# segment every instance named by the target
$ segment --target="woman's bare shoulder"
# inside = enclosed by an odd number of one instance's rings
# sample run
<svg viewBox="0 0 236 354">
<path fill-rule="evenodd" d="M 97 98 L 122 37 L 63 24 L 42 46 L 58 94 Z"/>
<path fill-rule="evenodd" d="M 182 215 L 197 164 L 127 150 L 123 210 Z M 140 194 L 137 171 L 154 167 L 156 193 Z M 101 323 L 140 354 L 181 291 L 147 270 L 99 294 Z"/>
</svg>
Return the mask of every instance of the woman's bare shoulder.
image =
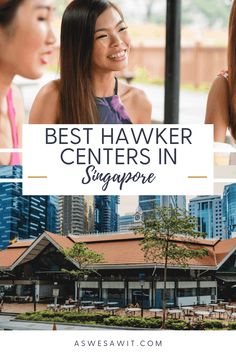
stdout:
<svg viewBox="0 0 236 354">
<path fill-rule="evenodd" d="M 148 100 L 147 96 L 144 90 L 138 88 L 132 85 L 124 83 L 125 82 L 119 82 L 119 90 L 121 97 L 128 97 L 134 99 L 141 99 Z"/>
<path fill-rule="evenodd" d="M 214 133 L 215 141 L 220 141 L 224 142 L 227 128 L 229 124 L 229 88 L 228 79 L 222 75 L 218 75 L 215 79 L 212 84 L 208 95 L 207 104 L 206 110 L 205 123 L 210 124 L 214 124 Z"/>
<path fill-rule="evenodd" d="M 220 76 L 216 77 L 212 84 L 210 89 L 209 91 L 207 105 L 206 118 L 207 118 L 218 112 L 220 116 L 220 114 L 228 112 L 229 102 L 229 87 L 228 80 L 224 77 L 220 75 Z"/>
<path fill-rule="evenodd" d="M 53 124 L 57 123 L 58 114 L 59 106 L 59 81 L 51 81 L 41 88 L 36 97 L 31 110 L 30 114 L 29 123 L 34 124 Z"/>
<path fill-rule="evenodd" d="M 229 85 L 227 77 L 226 77 L 223 75 L 218 75 L 214 80 L 212 84 L 210 89 L 209 94 L 216 94 L 221 96 L 222 94 L 224 95 L 228 95 L 229 89 Z"/>
<path fill-rule="evenodd" d="M 144 90 L 138 88 L 128 84 L 121 82 L 119 85 L 120 91 L 120 95 L 122 102 L 127 105 L 132 113 L 132 121 L 133 123 L 142 124 L 147 124 L 151 123 L 151 119 L 152 105 L 147 95 Z"/>
</svg>

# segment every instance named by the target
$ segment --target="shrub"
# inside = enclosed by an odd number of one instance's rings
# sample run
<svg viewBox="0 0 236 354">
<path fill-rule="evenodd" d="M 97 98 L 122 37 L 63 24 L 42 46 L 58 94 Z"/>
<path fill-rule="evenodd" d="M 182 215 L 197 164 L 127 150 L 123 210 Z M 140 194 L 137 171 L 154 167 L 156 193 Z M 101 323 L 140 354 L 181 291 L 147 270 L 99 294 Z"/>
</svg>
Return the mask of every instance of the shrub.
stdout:
<svg viewBox="0 0 236 354">
<path fill-rule="evenodd" d="M 161 328 L 162 322 L 162 320 L 161 319 L 153 318 L 147 318 L 146 321 L 148 325 L 147 329 L 148 328 Z"/>
<path fill-rule="evenodd" d="M 166 329 L 179 330 L 185 330 L 189 329 L 189 325 L 186 321 L 182 320 L 167 320 L 166 323 Z"/>
<path fill-rule="evenodd" d="M 100 324 L 103 323 L 104 319 L 109 317 L 110 315 L 106 313 L 91 313 L 91 314 L 80 312 L 59 312 L 43 311 L 39 311 L 35 313 L 30 313 L 20 314 L 15 318 L 25 320 L 46 321 L 54 321 L 65 322 L 88 323 L 92 323 L 91 322 Z"/>
<path fill-rule="evenodd" d="M 104 323 L 105 325 L 114 326 L 126 327 L 141 328 L 160 328 L 161 326 L 161 320 L 159 319 L 146 319 L 138 317 L 126 317 L 112 316 L 104 320 L 103 324 Z"/>
<path fill-rule="evenodd" d="M 59 317 L 63 317 L 60 315 L 62 315 L 61 313 L 48 311 L 42 311 L 38 313 L 42 316 L 41 317 L 46 319 L 49 318 L 54 318 L 55 316 Z"/>
<path fill-rule="evenodd" d="M 110 316 L 109 314 L 95 313 L 88 314 L 86 313 L 80 313 L 66 312 L 68 313 L 63 313 L 63 317 L 65 321 L 83 323 L 92 321 L 99 324 L 103 323 L 104 319 L 109 317 Z"/>
<path fill-rule="evenodd" d="M 196 330 L 215 329 L 220 329 L 224 328 L 224 323 L 218 320 L 203 320 L 201 321 L 197 321 L 197 322 L 192 324 L 191 327 L 191 329 Z"/>
<path fill-rule="evenodd" d="M 236 322 L 229 322 L 228 325 L 228 329 L 231 330 L 236 330 Z"/>
</svg>

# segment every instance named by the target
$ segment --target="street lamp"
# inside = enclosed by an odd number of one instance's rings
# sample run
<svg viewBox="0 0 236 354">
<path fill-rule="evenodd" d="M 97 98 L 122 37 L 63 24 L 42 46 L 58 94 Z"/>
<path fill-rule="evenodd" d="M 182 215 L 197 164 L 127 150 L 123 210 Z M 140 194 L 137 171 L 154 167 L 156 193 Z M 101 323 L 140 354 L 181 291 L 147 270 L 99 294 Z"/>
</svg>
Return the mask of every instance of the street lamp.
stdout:
<svg viewBox="0 0 236 354">
<path fill-rule="evenodd" d="M 141 317 L 143 317 L 143 309 L 144 295 L 143 289 L 144 287 L 145 281 L 144 279 L 140 279 L 141 294 Z"/>
</svg>

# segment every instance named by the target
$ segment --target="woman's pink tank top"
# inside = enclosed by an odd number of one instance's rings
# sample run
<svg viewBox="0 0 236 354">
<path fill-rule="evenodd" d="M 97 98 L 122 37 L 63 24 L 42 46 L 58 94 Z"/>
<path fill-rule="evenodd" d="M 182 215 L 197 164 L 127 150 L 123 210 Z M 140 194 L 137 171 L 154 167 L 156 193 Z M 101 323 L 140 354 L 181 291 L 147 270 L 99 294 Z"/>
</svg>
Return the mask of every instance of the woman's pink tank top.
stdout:
<svg viewBox="0 0 236 354">
<path fill-rule="evenodd" d="M 10 120 L 11 124 L 12 136 L 13 144 L 13 148 L 19 148 L 19 143 L 17 127 L 16 120 L 16 115 L 13 103 L 12 90 L 11 88 L 8 92 L 7 97 L 8 116 Z M 18 152 L 12 152 L 11 155 L 10 165 L 19 165 L 20 163 L 20 156 Z"/>
</svg>

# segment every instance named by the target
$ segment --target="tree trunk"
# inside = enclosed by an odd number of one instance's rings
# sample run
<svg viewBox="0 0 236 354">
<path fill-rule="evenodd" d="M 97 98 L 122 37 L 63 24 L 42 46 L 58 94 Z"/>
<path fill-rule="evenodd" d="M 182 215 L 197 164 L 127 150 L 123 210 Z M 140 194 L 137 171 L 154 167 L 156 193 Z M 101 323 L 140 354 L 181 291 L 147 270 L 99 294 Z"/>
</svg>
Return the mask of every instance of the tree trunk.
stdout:
<svg viewBox="0 0 236 354">
<path fill-rule="evenodd" d="M 163 297 L 162 301 L 163 303 L 163 310 L 162 325 L 162 329 L 165 329 L 166 315 L 166 290 L 167 274 L 168 256 L 168 251 L 169 241 L 167 241 L 165 252 L 165 256 L 164 271 L 164 280 Z"/>
<path fill-rule="evenodd" d="M 78 288 L 77 299 L 77 309 L 79 313 L 80 310 L 80 279 L 77 279 Z"/>
</svg>

